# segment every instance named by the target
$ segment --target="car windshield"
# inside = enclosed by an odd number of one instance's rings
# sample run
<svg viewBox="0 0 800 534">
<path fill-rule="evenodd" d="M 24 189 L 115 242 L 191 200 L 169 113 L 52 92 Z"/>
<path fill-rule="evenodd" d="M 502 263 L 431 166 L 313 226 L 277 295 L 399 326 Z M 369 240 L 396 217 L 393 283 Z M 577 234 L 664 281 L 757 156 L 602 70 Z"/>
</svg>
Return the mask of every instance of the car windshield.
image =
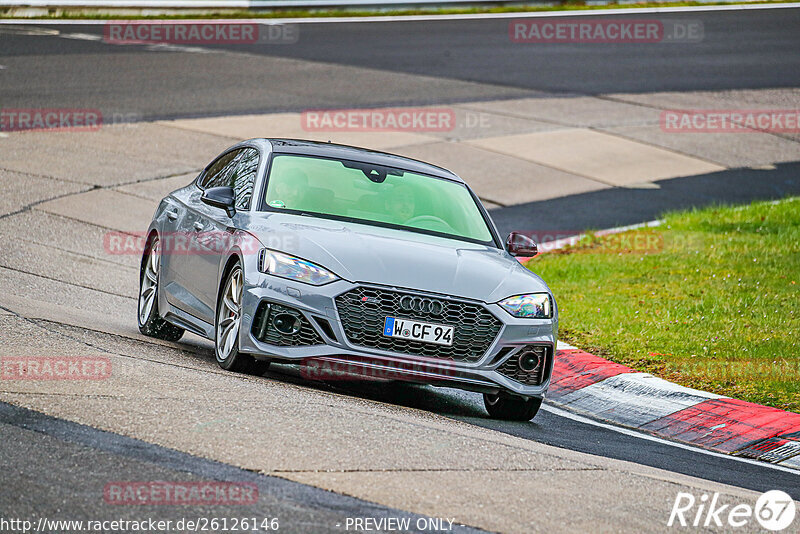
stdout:
<svg viewBox="0 0 800 534">
<path fill-rule="evenodd" d="M 487 244 L 492 244 L 492 235 L 475 201 L 466 186 L 457 182 L 397 169 L 360 162 L 316 157 L 276 154 L 271 163 L 266 194 L 266 205 L 275 210 L 294 211 L 382 226 L 396 227 L 424 233 L 429 233 Z"/>
</svg>

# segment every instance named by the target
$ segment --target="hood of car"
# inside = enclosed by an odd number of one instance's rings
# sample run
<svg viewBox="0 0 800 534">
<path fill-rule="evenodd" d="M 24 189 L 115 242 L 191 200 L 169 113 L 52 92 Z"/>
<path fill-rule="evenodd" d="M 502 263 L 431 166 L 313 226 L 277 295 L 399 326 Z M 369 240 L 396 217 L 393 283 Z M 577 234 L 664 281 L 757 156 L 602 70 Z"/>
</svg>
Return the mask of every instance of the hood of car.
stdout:
<svg viewBox="0 0 800 534">
<path fill-rule="evenodd" d="M 288 214 L 262 214 L 245 228 L 252 233 L 268 248 L 296 256 L 315 263 L 349 281 L 375 284 L 464 297 L 492 303 L 517 294 L 550 291 L 541 279 L 499 249 L 482 245 L 395 229 Z"/>
</svg>

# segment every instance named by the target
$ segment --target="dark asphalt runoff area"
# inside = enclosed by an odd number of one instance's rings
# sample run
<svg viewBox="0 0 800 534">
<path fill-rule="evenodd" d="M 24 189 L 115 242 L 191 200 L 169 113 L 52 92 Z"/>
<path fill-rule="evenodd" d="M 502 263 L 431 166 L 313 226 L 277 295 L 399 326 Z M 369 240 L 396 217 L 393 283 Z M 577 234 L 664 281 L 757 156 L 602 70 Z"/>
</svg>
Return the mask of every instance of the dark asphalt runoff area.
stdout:
<svg viewBox="0 0 800 534">
<path fill-rule="evenodd" d="M 554 446 L 600 456 L 623 460 L 700 478 L 762 492 L 779 488 L 800 501 L 800 474 L 772 469 L 758 464 L 739 461 L 735 459 L 709 455 L 692 448 L 684 448 L 621 433 L 615 430 L 578 421 L 549 412 L 543 407 L 531 422 L 500 421 L 487 418 L 481 395 L 450 388 L 439 388 L 399 383 L 318 383 L 314 386 L 346 394 L 428 411 L 487 428 Z M 292 366 L 274 366 L 267 376 L 309 385 Z"/>
<path fill-rule="evenodd" d="M 413 526 L 424 517 L 275 477 L 271 477 L 49 416 L 0 402 L 0 435 L 5 443 L 15 445 L 0 447 L 0 466 L 4 482 L 0 487 L 0 518 L 27 520 L 37 525 L 40 518 L 103 521 L 119 520 L 138 521 L 149 519 L 172 522 L 177 526 L 181 520 L 193 521 L 201 527 L 206 519 L 228 520 L 230 526 L 238 518 L 254 518 L 259 528 L 194 528 L 170 528 L 168 532 L 215 531 L 238 532 L 269 531 L 262 527 L 277 518 L 277 531 L 302 532 L 347 532 L 349 519 L 365 517 L 409 521 L 412 533 L 422 531 Z M 218 482 L 257 487 L 254 503 L 237 505 L 186 505 L 174 506 L 109 504 L 110 494 L 103 493 L 107 485 L 140 480 L 184 482 Z M 453 524 L 453 532 L 483 532 L 474 528 Z M 116 531 L 155 530 L 127 528 Z"/>
<path fill-rule="evenodd" d="M 787 196 L 800 194 L 800 162 L 777 164 L 769 169 L 731 169 L 710 174 L 665 180 L 655 182 L 658 188 L 639 189 L 635 188 L 613 188 L 491 210 L 490 213 L 501 234 L 505 235 L 514 230 L 528 231 L 547 230 L 554 228 L 568 228 L 576 233 L 587 230 L 596 230 L 635 224 L 658 219 L 666 212 L 720 204 L 739 204 L 757 200 L 781 199 Z M 562 237 L 572 232 L 562 232 Z"/>
<path fill-rule="evenodd" d="M 578 44 L 519 44 L 510 42 L 507 19 L 453 20 L 410 22 L 302 23 L 296 44 L 229 45 L 203 46 L 213 51 L 228 50 L 248 53 L 240 55 L 171 51 L 155 52 L 146 46 L 122 46 L 78 38 L 54 38 L 46 34 L 49 28 L 66 33 L 102 36 L 103 26 L 58 25 L 0 26 L 0 57 L 9 58 L 0 74 L 0 100 L 4 107 L 86 107 L 127 110 L 137 113 L 145 120 L 193 116 L 300 110 L 323 107 L 439 103 L 504 98 L 650 92 L 800 87 L 800 8 L 617 15 L 613 18 L 701 21 L 704 29 L 703 41 L 690 43 L 608 44 L 589 46 Z M 345 68 L 317 73 L 312 66 L 299 67 L 293 60 L 384 71 L 394 76 L 378 77 L 374 72 Z M 416 80 L 400 79 L 400 74 L 417 75 Z"/>
<path fill-rule="evenodd" d="M 138 46 L 115 46 L 91 39 L 54 37 L 46 32 L 49 27 L 65 33 L 101 35 L 103 26 L 0 25 L 0 108 L 77 107 L 111 109 L 134 114 L 141 120 L 302 110 L 309 108 L 447 103 L 520 97 L 800 87 L 800 9 L 763 10 L 661 14 L 657 17 L 702 21 L 706 38 L 702 43 L 598 46 L 560 45 L 513 45 L 508 38 L 508 19 L 367 23 L 303 23 L 298 44 L 210 48 L 214 51 L 236 50 L 247 54 L 154 51 Z M 267 500 L 246 515 L 280 515 L 292 531 L 343 531 L 337 525 L 346 516 L 412 517 L 416 516 L 314 488 L 212 462 L 0 403 L 0 438 L 16 447 L 0 447 L 0 510 L 3 516 L 30 516 L 72 509 L 85 517 L 136 516 L 139 511 L 102 504 L 102 482 L 110 476 L 169 480 L 190 475 L 199 479 L 247 481 L 258 484 Z M 615 458 L 759 491 L 780 488 L 800 500 L 800 479 L 798 475 L 650 441 L 541 411 L 533 422 L 515 423 L 488 420 L 478 395 L 424 386 L 317 385 L 334 391 L 422 409 L 531 440 L 583 452 Z M 495 210 L 492 214 L 501 230 L 549 228 L 600 228 L 651 220 L 667 209 L 783 196 L 800 192 L 800 163 L 777 164 L 774 170 L 733 170 L 711 175 L 664 181 L 659 189 L 611 189 Z M 182 508 L 181 515 L 222 517 L 226 511 Z M 290 368 L 270 373 L 283 380 L 297 380 Z"/>
</svg>

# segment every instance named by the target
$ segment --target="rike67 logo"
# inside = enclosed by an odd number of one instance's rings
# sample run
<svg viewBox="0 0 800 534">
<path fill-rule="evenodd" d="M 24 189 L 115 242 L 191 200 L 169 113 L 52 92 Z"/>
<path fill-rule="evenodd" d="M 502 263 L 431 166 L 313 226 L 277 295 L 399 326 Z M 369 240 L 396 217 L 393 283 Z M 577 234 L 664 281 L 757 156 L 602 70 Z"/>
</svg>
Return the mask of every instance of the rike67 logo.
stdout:
<svg viewBox="0 0 800 534">
<path fill-rule="evenodd" d="M 779 490 L 772 490 L 764 493 L 757 499 L 754 506 L 747 503 L 733 504 L 720 504 L 720 493 L 704 494 L 697 498 L 691 493 L 679 492 L 674 503 L 667 525 L 671 527 L 697 527 L 701 528 L 758 526 L 769 531 L 778 532 L 787 529 L 794 521 L 796 513 L 796 504 L 788 494 Z"/>
</svg>

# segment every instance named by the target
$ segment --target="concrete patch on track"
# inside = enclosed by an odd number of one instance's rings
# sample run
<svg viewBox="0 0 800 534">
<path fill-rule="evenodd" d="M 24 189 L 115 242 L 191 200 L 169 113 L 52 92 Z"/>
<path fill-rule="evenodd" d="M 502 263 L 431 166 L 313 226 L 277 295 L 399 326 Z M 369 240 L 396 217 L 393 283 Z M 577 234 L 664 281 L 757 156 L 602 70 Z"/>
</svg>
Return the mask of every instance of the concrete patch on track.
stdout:
<svg viewBox="0 0 800 534">
<path fill-rule="evenodd" d="M 775 134 L 758 132 L 738 133 L 714 133 L 698 134 L 694 133 L 678 134 L 664 132 L 659 126 L 603 127 L 603 131 L 635 141 L 655 146 L 659 146 L 729 168 L 767 166 L 783 162 L 790 162 L 800 160 L 800 143 Z"/>
<path fill-rule="evenodd" d="M 138 278 L 138 268 L 125 266 L 102 259 L 93 258 L 82 254 L 55 249 L 49 246 L 29 242 L 16 236 L 10 236 L 0 233 L 0 250 L 5 251 L 0 257 L 0 266 L 56 280 L 69 280 L 72 284 L 95 289 L 120 296 L 137 297 L 136 285 L 133 283 L 120 287 L 119 279 L 122 272 L 133 282 Z"/>
<path fill-rule="evenodd" d="M 146 230 L 157 204 L 152 201 L 106 189 L 97 189 L 77 195 L 57 199 L 38 205 L 37 210 L 106 228 L 126 232 L 141 232 Z"/>
<path fill-rule="evenodd" d="M 448 107 L 453 110 L 454 125 L 453 129 L 441 132 L 431 132 L 430 135 L 451 140 L 459 140 L 536 132 L 549 131 L 562 128 L 559 124 L 504 112 L 501 108 L 497 112 L 489 106 L 494 102 L 500 103 L 512 106 L 526 99 L 512 99 L 507 101 L 486 101 L 487 107 L 482 107 L 479 103 L 457 104 Z"/>
<path fill-rule="evenodd" d="M 96 131 L 88 132 L 34 131 L 12 133 L 0 142 L 1 164 L 2 169 L 56 178 L 77 183 L 104 186 L 115 185 L 197 171 L 199 162 L 207 162 L 232 143 L 230 139 L 216 135 L 178 130 L 149 123 L 135 123 L 127 125 L 106 125 Z M 32 158 L 31 146 L 47 147 L 42 150 L 36 150 Z"/>
<path fill-rule="evenodd" d="M 85 185 L 62 181 L 44 176 L 17 172 L 0 169 L 0 181 L 3 185 L 0 197 L 0 216 L 5 215 L 21 210 L 34 203 L 49 199 L 61 195 L 75 193 L 86 189 Z"/>
<path fill-rule="evenodd" d="M 608 185 L 515 157 L 486 150 L 463 143 L 441 142 L 398 148 L 394 150 L 400 154 L 445 166 L 463 178 L 475 190 L 479 197 L 503 205 L 512 205 L 607 188 Z"/>
<path fill-rule="evenodd" d="M 27 318 L 44 318 L 76 324 L 86 328 L 99 328 L 101 324 L 106 328 L 119 332 L 138 332 L 136 325 L 131 319 L 136 317 L 137 299 L 130 297 L 123 297 L 76 284 L 57 280 L 15 270 L 1 268 L 0 289 L 3 293 L 3 299 L 0 305 L 7 309 Z M 138 286 L 136 278 L 128 279 L 123 275 L 119 277 L 119 292 L 128 291 L 134 294 Z"/>
<path fill-rule="evenodd" d="M 568 129 L 557 131 L 472 140 L 468 142 L 482 148 L 517 157 L 614 186 L 622 187 L 664 179 L 721 171 L 724 167 L 655 147 L 586 129 Z"/>
<path fill-rule="evenodd" d="M 57 251 L 66 251 L 82 256 L 113 263 L 124 267 L 137 268 L 141 257 L 131 254 L 109 255 L 105 245 L 105 236 L 109 231 L 101 227 L 34 209 L 0 219 L 0 235 L 7 236 L 11 239 L 23 241 L 30 245 L 34 244 L 47 248 L 42 254 L 42 259 L 46 259 Z M 152 209 L 155 209 L 156 201 L 153 201 Z M 24 267 L 23 263 L 16 267 Z M 16 243 L 12 240 L 11 245 Z"/>
<path fill-rule="evenodd" d="M 635 94 L 609 94 L 606 98 L 648 107 L 655 110 L 664 109 L 673 109 L 684 110 L 691 109 L 742 110 L 772 109 L 797 110 L 800 102 L 800 88 L 792 87 L 775 87 L 762 89 L 741 89 L 721 91 L 660 92 Z M 792 162 L 800 157 L 800 147 L 795 143 L 800 142 L 800 133 L 782 133 L 761 138 L 761 134 L 756 133 L 740 134 L 713 134 L 699 135 L 657 136 L 655 131 L 640 130 L 633 128 L 648 142 L 657 142 L 659 138 L 666 141 L 677 142 L 684 138 L 702 143 L 697 150 L 709 151 L 701 153 L 710 159 L 731 167 L 741 165 L 735 156 L 760 160 L 768 159 L 773 154 L 785 154 L 787 150 L 793 155 Z M 794 145 L 782 143 L 781 138 L 795 142 Z M 752 155 L 747 149 L 753 150 Z M 692 154 L 691 150 L 684 153 Z M 726 147 L 726 142 L 732 145 Z"/>
<path fill-rule="evenodd" d="M 478 102 L 464 105 L 469 109 L 497 113 L 513 117 L 523 117 L 551 124 L 553 129 L 566 126 L 587 128 L 598 127 L 643 125 L 659 123 L 659 110 L 653 108 L 625 102 L 619 102 L 602 98 L 575 95 L 566 97 L 517 99 L 504 101 Z"/>
<path fill-rule="evenodd" d="M 278 113 L 277 114 L 247 115 L 229 117 L 190 119 L 183 119 L 171 121 L 163 121 L 159 124 L 187 130 L 224 135 L 234 139 L 244 139 L 262 137 L 308 139 L 324 142 L 329 141 L 342 144 L 361 146 L 378 150 L 386 150 L 394 147 L 435 141 L 436 138 L 426 134 L 409 131 L 318 131 L 303 128 L 303 122 L 301 113 Z"/>
<path fill-rule="evenodd" d="M 153 210 L 159 201 L 173 191 L 183 187 L 192 182 L 199 173 L 199 171 L 156 180 L 149 180 L 125 185 L 114 188 L 115 190 L 145 199 L 153 201 Z"/>
</svg>

